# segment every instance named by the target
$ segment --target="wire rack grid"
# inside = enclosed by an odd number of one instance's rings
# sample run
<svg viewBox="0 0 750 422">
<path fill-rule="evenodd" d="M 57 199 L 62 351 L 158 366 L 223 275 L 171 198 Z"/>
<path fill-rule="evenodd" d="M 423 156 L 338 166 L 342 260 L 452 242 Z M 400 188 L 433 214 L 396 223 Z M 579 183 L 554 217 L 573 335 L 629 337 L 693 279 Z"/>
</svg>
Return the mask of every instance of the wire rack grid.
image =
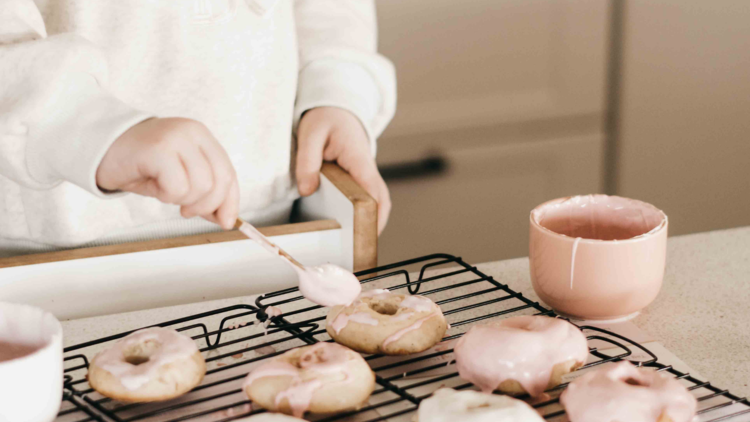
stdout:
<svg viewBox="0 0 750 422">
<path fill-rule="evenodd" d="M 324 328 L 326 310 L 302 298 L 296 287 L 259 296 L 254 304 L 236 305 L 153 325 L 173 328 L 194 338 L 206 360 L 208 370 L 202 384 L 182 397 L 161 403 L 131 404 L 116 402 L 100 395 L 88 386 L 86 375 L 89 359 L 112 342 L 127 335 L 130 331 L 65 348 L 65 375 L 63 404 L 57 420 L 61 422 L 73 422 L 230 421 L 265 412 L 249 401 L 241 389 L 242 378 L 256 366 L 295 347 L 331 340 Z M 410 421 L 420 402 L 441 387 L 465 389 L 474 387 L 457 376 L 452 346 L 475 322 L 520 315 L 557 315 L 453 255 L 435 254 L 356 273 L 366 288 L 383 288 L 428 296 L 439 305 L 451 326 L 442 342 L 426 352 L 400 357 L 369 355 L 364 356 L 376 375 L 377 386 L 368 402 L 360 409 L 333 415 L 306 415 L 312 421 L 401 422 Z M 590 356 L 588 362 L 540 400 L 525 398 L 548 420 L 563 421 L 567 419 L 558 399 L 570 379 L 603 363 L 627 359 L 639 365 L 671 373 L 699 399 L 699 421 L 750 421 L 750 402 L 658 361 L 658 357 L 642 345 L 614 333 L 592 326 L 580 326 L 589 340 Z M 284 314 L 269 319 L 264 310 L 269 306 L 279 307 Z"/>
</svg>

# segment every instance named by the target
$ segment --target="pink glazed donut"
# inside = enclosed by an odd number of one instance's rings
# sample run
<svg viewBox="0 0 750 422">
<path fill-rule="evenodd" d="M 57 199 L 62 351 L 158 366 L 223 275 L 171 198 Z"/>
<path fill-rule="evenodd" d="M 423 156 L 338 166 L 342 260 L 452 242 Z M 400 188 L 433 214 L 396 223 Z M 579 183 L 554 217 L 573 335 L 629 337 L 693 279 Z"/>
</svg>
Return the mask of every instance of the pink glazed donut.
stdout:
<svg viewBox="0 0 750 422">
<path fill-rule="evenodd" d="M 585 364 L 589 351 L 586 338 L 578 328 L 564 320 L 545 316 L 518 316 L 472 327 L 459 341 L 454 349 L 456 362 L 460 377 L 476 385 L 488 394 L 496 390 L 508 394 L 528 394 L 533 397 L 541 396 L 546 389 L 553 388 L 561 383 L 562 376 Z"/>
<path fill-rule="evenodd" d="M 250 400 L 268 410 L 302 417 L 305 412 L 318 413 L 334 413 L 357 408 L 368 399 L 375 386 L 375 375 L 361 355 L 343 346 L 333 343 L 318 343 L 313 345 L 293 349 L 264 363 L 251 371 L 244 381 L 243 389 Z"/>
<path fill-rule="evenodd" d="M 640 422 L 690 422 L 696 413 L 697 401 L 681 383 L 669 374 L 636 367 L 627 360 L 613 364 L 606 365 L 599 369 L 588 373 L 573 381 L 563 393 L 560 400 L 571 420 L 575 422 L 612 422 L 617 421 Z"/>
</svg>

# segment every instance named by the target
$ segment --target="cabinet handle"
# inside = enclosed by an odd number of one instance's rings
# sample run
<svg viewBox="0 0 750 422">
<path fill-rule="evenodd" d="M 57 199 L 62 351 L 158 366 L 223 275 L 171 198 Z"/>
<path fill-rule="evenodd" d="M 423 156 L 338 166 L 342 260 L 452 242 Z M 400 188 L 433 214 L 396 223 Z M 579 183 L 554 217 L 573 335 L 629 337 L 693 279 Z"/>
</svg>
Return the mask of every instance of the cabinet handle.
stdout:
<svg viewBox="0 0 750 422">
<path fill-rule="evenodd" d="M 378 166 L 381 175 L 385 181 L 397 181 L 435 176 L 443 174 L 448 170 L 448 159 L 441 155 L 431 155 L 421 159 L 399 163 Z"/>
</svg>

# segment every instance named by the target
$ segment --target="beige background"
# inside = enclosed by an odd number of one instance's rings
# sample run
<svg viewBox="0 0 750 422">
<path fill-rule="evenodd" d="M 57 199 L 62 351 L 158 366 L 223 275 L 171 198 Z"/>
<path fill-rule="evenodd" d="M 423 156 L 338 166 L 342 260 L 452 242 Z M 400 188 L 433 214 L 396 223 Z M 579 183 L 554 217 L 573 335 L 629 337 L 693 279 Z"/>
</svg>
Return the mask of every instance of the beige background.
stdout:
<svg viewBox="0 0 750 422">
<path fill-rule="evenodd" d="M 750 121 L 750 4 L 742 0 L 707 2 L 696 0 L 633 1 L 569 0 L 520 1 L 378 0 L 381 51 L 396 63 L 399 80 L 399 109 L 393 123 L 380 140 L 379 164 L 384 167 L 437 155 L 446 158 L 449 167 L 442 175 L 389 181 L 395 206 L 389 227 L 380 240 L 381 264 L 433 252 L 450 252 L 477 262 L 527 255 L 528 211 L 539 202 L 556 197 L 606 191 L 649 201 L 668 212 L 672 235 L 750 224 L 750 144 L 747 136 Z M 612 32 L 621 21 L 621 38 L 612 46 Z M 621 57 L 613 79 L 607 70 Z M 607 112 L 614 113 L 613 125 L 607 125 Z"/>
</svg>

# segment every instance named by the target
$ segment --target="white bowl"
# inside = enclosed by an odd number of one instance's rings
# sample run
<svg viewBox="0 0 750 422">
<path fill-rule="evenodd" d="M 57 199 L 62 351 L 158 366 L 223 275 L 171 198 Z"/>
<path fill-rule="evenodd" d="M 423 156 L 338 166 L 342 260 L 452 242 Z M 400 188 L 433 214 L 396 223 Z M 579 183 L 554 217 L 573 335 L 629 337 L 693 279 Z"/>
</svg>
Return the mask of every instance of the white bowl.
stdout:
<svg viewBox="0 0 750 422">
<path fill-rule="evenodd" d="M 59 322 L 52 314 L 31 306 L 0 302 L 0 347 L 10 344 L 34 346 L 35 350 L 28 354 L 9 360 L 0 361 L 0 422 L 42 422 L 54 420 L 60 408 L 62 396 L 63 364 L 62 351 L 62 328 Z M 4 350 L 7 354 L 9 350 L 6 346 Z M 0 359 L 3 354 L 0 349 Z"/>
</svg>

